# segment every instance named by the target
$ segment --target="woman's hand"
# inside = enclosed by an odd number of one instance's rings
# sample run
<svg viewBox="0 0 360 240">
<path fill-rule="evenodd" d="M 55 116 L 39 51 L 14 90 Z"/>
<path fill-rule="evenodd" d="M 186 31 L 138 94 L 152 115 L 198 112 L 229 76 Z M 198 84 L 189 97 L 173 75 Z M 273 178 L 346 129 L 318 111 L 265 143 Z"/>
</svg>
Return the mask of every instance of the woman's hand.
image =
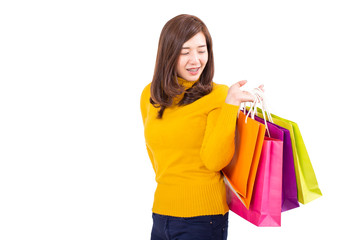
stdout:
<svg viewBox="0 0 360 240">
<path fill-rule="evenodd" d="M 247 83 L 247 80 L 242 80 L 232 85 L 229 89 L 228 94 L 225 101 L 226 103 L 239 106 L 242 102 L 253 102 L 254 100 L 254 96 L 250 93 L 248 91 L 244 91 L 240 89 L 243 86 Z M 263 87 L 265 86 L 261 85 L 258 88 L 262 91 L 264 91 Z"/>
</svg>

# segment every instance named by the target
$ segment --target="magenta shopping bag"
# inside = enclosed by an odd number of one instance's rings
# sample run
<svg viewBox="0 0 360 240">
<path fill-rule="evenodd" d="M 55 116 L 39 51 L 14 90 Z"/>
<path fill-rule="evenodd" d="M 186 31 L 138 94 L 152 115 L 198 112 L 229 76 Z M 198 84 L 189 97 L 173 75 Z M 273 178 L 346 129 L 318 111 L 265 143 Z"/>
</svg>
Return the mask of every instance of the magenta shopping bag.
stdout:
<svg viewBox="0 0 360 240">
<path fill-rule="evenodd" d="M 297 187 L 295 171 L 293 153 L 291 139 L 289 130 L 270 122 L 266 122 L 271 136 L 267 136 L 276 139 L 283 141 L 283 159 L 282 195 L 282 212 L 295 208 L 299 207 L 297 196 Z M 255 120 L 260 122 L 264 124 L 264 120 L 262 118 L 255 116 Z M 265 133 L 268 135 L 268 132 Z"/>
<path fill-rule="evenodd" d="M 227 200 L 230 210 L 250 222 L 257 226 L 265 227 L 266 226 L 281 226 L 281 212 L 282 190 L 282 173 L 283 151 L 283 142 L 276 139 L 265 137 L 262 149 L 254 187 L 252 201 L 248 210 L 242 203 L 237 194 L 226 179 L 224 178 L 227 188 Z"/>
</svg>

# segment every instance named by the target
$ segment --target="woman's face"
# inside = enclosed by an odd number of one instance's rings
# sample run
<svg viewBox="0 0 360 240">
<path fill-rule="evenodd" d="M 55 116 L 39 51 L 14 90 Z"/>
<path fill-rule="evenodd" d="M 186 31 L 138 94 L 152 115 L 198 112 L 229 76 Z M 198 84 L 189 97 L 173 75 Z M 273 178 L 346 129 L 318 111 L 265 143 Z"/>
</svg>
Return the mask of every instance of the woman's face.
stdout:
<svg viewBox="0 0 360 240">
<path fill-rule="evenodd" d="M 189 81 L 194 81 L 198 80 L 201 74 L 205 67 L 208 60 L 208 54 L 206 42 L 206 38 L 202 32 L 200 32 L 183 44 L 182 48 L 177 64 L 176 69 L 178 77 L 182 78 Z"/>
</svg>

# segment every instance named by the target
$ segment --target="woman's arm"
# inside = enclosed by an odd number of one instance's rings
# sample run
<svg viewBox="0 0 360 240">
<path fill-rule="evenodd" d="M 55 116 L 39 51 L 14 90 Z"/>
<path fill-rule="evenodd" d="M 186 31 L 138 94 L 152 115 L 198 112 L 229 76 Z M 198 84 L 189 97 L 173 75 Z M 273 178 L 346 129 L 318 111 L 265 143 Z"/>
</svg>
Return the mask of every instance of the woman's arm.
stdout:
<svg viewBox="0 0 360 240">
<path fill-rule="evenodd" d="M 203 162 L 208 169 L 214 171 L 219 171 L 229 164 L 233 156 L 235 149 L 235 132 L 238 109 L 242 102 L 250 102 L 254 101 L 254 96 L 248 92 L 240 89 L 247 82 L 245 79 L 234 84 L 229 88 L 224 88 L 219 97 L 225 100 L 221 106 L 212 110 L 208 115 L 206 128 L 203 142 L 200 154 Z M 258 87 L 263 91 L 263 84 Z"/>
<path fill-rule="evenodd" d="M 149 100 L 150 96 L 150 84 L 144 88 L 144 89 L 141 95 L 140 102 L 141 115 L 142 115 L 143 126 L 145 126 L 145 122 L 148 114 L 150 104 Z M 156 173 L 156 168 L 152 152 L 151 151 L 147 145 L 146 143 L 145 143 L 149 158 L 150 158 L 154 170 Z"/>
<path fill-rule="evenodd" d="M 237 106 L 224 102 L 222 106 L 211 111 L 208 115 L 206 128 L 204 138 L 200 152 L 201 158 L 205 166 L 210 170 L 215 171 L 219 171 L 229 164 L 233 156 L 235 149 L 235 142 L 234 144 L 236 122 L 238 109 L 238 106 Z"/>
</svg>

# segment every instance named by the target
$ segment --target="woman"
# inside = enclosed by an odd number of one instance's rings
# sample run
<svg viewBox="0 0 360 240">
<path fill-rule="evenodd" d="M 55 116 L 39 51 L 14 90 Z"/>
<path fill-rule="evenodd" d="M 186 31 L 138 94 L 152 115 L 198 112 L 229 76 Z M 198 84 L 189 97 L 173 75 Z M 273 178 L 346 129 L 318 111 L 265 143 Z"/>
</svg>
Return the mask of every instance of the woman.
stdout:
<svg viewBox="0 0 360 240">
<path fill-rule="evenodd" d="M 141 107 L 147 151 L 156 175 L 157 187 L 154 197 L 153 209 L 153 227 L 151 235 L 151 240 L 170 239 L 227 239 L 227 234 L 229 209 L 226 202 L 226 191 L 221 170 L 231 161 L 234 151 L 235 129 L 238 109 L 241 102 L 253 101 L 252 95 L 240 89 L 247 81 L 240 81 L 229 88 L 225 85 L 213 83 L 214 63 L 212 48 L 212 39 L 205 24 L 197 17 L 183 14 L 175 17 L 167 22 L 163 28 L 160 36 L 155 69 L 152 82 L 144 88 L 141 97 Z"/>
</svg>

